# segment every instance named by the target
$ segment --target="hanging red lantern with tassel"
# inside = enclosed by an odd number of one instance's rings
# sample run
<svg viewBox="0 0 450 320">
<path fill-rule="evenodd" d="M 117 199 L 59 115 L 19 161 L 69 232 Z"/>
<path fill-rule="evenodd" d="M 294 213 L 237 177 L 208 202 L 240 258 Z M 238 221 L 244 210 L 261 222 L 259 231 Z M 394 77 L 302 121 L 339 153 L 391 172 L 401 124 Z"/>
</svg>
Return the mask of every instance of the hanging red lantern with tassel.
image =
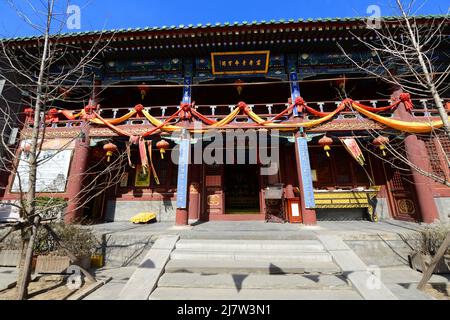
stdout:
<svg viewBox="0 0 450 320">
<path fill-rule="evenodd" d="M 237 79 L 234 83 L 237 91 L 239 96 L 240 94 L 241 96 L 241 94 L 243 90 L 243 86 L 244 82 L 240 79 Z"/>
<path fill-rule="evenodd" d="M 46 121 L 51 122 L 57 122 L 59 121 L 58 114 L 58 110 L 55 108 L 53 108 L 49 110 L 46 117 Z"/>
<path fill-rule="evenodd" d="M 380 150 L 382 154 L 383 157 L 386 156 L 386 152 L 385 151 L 387 142 L 388 144 L 389 142 L 389 138 L 384 136 L 378 136 L 373 140 L 373 144 L 377 146 Z"/>
<path fill-rule="evenodd" d="M 24 112 L 26 117 L 26 121 L 27 121 L 31 122 L 33 119 L 34 115 L 34 111 L 30 106 L 29 108 L 25 108 Z"/>
<path fill-rule="evenodd" d="M 103 146 L 103 150 L 106 151 L 107 162 L 110 162 L 110 159 L 113 154 L 113 153 L 118 151 L 118 149 L 116 145 L 110 142 Z"/>
<path fill-rule="evenodd" d="M 345 74 L 344 75 L 340 75 L 334 82 L 335 86 L 336 87 L 338 88 L 340 92 L 345 92 L 347 81 Z"/>
<path fill-rule="evenodd" d="M 330 154 L 329 152 L 331 149 L 330 145 L 331 146 L 333 142 L 333 139 L 324 135 L 318 142 L 320 146 L 322 146 L 328 158 L 329 156 L 330 158 Z"/>
<path fill-rule="evenodd" d="M 156 143 L 156 146 L 159 150 L 160 151 L 161 159 L 164 159 L 164 155 L 166 151 L 169 147 L 170 145 L 168 144 L 170 143 L 165 140 L 161 140 Z"/>
<path fill-rule="evenodd" d="M 141 95 L 141 98 L 143 101 L 149 91 L 150 88 L 144 83 L 143 83 L 137 87 Z"/>
</svg>

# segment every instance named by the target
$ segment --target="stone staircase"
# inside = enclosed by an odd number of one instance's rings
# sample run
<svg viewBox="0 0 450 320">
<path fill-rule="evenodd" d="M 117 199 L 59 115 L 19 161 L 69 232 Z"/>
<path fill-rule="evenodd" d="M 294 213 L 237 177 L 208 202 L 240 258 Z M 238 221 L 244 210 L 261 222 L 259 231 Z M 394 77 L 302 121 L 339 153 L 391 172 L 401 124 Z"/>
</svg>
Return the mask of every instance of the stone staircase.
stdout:
<svg viewBox="0 0 450 320">
<path fill-rule="evenodd" d="M 168 300 L 172 299 L 183 300 L 221 300 L 234 299 L 238 300 L 275 299 L 297 299 L 301 300 L 318 299 L 335 299 L 340 300 L 361 299 L 361 297 L 344 276 L 330 254 L 318 240 L 272 240 L 242 239 L 238 240 L 222 239 L 197 239 L 181 238 L 176 244 L 175 249 L 171 254 L 163 274 L 159 279 L 156 288 L 148 298 L 156 300 Z"/>
</svg>

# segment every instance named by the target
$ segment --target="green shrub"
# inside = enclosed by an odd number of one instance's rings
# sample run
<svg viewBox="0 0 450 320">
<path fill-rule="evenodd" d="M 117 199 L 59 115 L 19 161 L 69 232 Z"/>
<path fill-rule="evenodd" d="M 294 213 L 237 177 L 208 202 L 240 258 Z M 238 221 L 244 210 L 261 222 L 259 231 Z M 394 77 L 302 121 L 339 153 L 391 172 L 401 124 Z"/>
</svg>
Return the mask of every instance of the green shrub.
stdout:
<svg viewBox="0 0 450 320">
<path fill-rule="evenodd" d="M 89 228 L 66 224 L 62 222 L 56 222 L 49 225 L 58 236 L 67 249 L 71 251 L 75 256 L 80 257 L 86 255 L 90 255 L 94 252 L 98 245 L 97 239 Z M 59 246 L 53 237 L 45 228 L 41 227 L 39 229 L 34 248 L 34 253 L 42 255 L 50 254 L 61 255 L 66 255 L 65 251 Z"/>
<path fill-rule="evenodd" d="M 428 225 L 420 232 L 419 249 L 422 254 L 431 255 L 431 256 L 435 255 L 439 248 L 443 242 L 446 236 L 450 231 L 450 223 L 433 223 L 435 224 Z"/>
</svg>

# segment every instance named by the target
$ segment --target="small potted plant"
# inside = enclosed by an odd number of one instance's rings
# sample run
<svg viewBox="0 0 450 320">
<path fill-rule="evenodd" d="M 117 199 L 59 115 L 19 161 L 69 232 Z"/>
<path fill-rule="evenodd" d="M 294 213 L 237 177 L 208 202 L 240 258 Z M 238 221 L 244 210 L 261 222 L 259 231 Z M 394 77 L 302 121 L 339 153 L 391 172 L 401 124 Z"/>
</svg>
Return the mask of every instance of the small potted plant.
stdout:
<svg viewBox="0 0 450 320">
<path fill-rule="evenodd" d="M 416 248 L 409 257 L 410 266 L 414 269 L 418 271 L 424 272 L 429 265 L 431 261 L 443 242 L 448 232 L 450 232 L 450 224 L 446 223 L 436 223 L 427 226 L 420 231 L 420 234 Z M 434 271 L 435 274 L 443 274 L 450 273 L 450 249 L 449 247 L 444 255 L 437 264 Z"/>
</svg>

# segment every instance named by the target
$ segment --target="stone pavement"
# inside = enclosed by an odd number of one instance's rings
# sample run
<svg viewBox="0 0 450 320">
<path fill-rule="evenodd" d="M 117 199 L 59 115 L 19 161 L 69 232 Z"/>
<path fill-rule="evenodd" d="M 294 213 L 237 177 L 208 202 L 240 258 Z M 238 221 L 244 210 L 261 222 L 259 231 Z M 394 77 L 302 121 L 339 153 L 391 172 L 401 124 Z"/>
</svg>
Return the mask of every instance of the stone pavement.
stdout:
<svg viewBox="0 0 450 320">
<path fill-rule="evenodd" d="M 106 268 L 98 269 L 95 273 L 96 278 L 106 278 L 111 277 L 112 279 L 108 282 L 92 293 L 87 296 L 82 300 L 114 300 L 118 299 L 120 293 L 136 269 L 136 267 L 134 266 L 132 267 Z"/>
<path fill-rule="evenodd" d="M 186 291 L 193 298 L 205 298 L 205 289 L 209 292 L 209 298 L 254 298 L 257 292 L 261 298 L 274 296 L 287 299 L 353 299 L 357 298 L 374 299 L 429 299 L 430 297 L 414 289 L 422 274 L 408 268 L 407 256 L 422 225 L 418 224 L 389 220 L 377 223 L 365 221 L 324 221 L 315 226 L 307 226 L 295 224 L 266 223 L 261 221 L 223 222 L 197 222 L 186 228 L 177 228 L 171 223 L 158 223 L 146 225 L 135 225 L 125 222 L 108 223 L 94 226 L 95 232 L 114 240 L 114 246 L 108 248 L 111 256 L 119 259 L 108 259 L 114 266 L 119 261 L 125 261 L 124 256 L 134 255 L 141 242 L 140 258 L 153 255 L 151 247 L 155 240 L 162 236 L 179 235 L 180 239 L 164 267 L 165 271 L 159 279 L 158 287 L 153 291 L 150 285 L 142 287 L 141 294 L 145 296 L 152 292 L 151 299 L 163 299 L 167 297 L 186 298 Z M 127 269 L 121 268 L 104 271 L 114 279 L 85 299 L 124 298 L 125 280 L 115 280 L 114 270 L 120 275 L 126 270 L 129 276 L 132 269 L 143 274 L 135 278 L 146 277 L 147 270 L 136 269 L 139 263 L 137 258 Z M 342 246 L 341 251 L 325 245 L 326 251 L 337 265 L 328 266 L 323 252 L 308 252 L 305 245 L 320 240 L 324 243 L 327 237 Z M 364 286 L 369 282 L 371 273 L 378 273 L 381 277 L 381 291 L 367 291 Z M 288 253 L 289 246 L 297 241 L 302 243 L 303 252 Z M 433 276 L 431 282 L 448 283 L 447 277 Z M 240 288 L 236 287 L 236 276 L 246 278 L 240 282 Z M 275 270 L 282 270 L 282 276 L 271 274 Z M 318 263 L 305 260 L 322 260 Z"/>
<path fill-rule="evenodd" d="M 178 247 L 164 266 L 166 271 L 160 278 L 160 297 L 174 289 L 182 292 L 194 283 L 203 288 L 192 288 L 192 296 L 201 295 L 204 288 L 216 287 L 209 297 L 234 298 L 238 289 L 239 299 L 253 298 L 256 289 L 264 298 L 276 293 L 278 298 L 315 299 L 329 298 L 344 299 L 369 298 L 356 289 L 357 281 L 364 283 L 369 273 L 365 272 L 364 277 L 353 281 L 331 248 L 326 248 L 335 264 L 327 266 L 328 262 L 320 261 L 321 265 L 306 260 L 323 256 L 322 251 L 313 254 L 305 248 L 324 237 L 337 237 L 345 246 L 345 254 L 350 256 L 356 266 L 364 266 L 381 276 L 384 290 L 399 299 L 432 299 L 414 288 L 420 280 L 421 274 L 409 268 L 407 258 L 422 225 L 390 220 L 376 223 L 365 221 L 322 221 L 316 226 L 308 226 L 293 224 L 266 223 L 257 221 L 193 223 L 191 227 L 185 228 L 174 227 L 173 223 L 157 223 L 145 225 L 137 225 L 126 222 L 107 223 L 93 226 L 94 231 L 103 241 L 106 266 L 96 271 L 98 277 L 112 276 L 112 280 L 84 299 L 117 299 L 139 265 L 150 252 L 156 240 L 162 236 L 179 236 Z M 15 282 L 16 272 L 15 268 L 0 268 L 0 284 Z M 302 241 L 303 252 L 298 251 L 288 258 L 289 246 L 297 241 Z M 431 278 L 430 283 L 449 283 L 449 277 L 435 275 Z M 264 259 L 258 259 L 258 241 L 266 243 L 260 247 L 267 253 L 273 252 Z M 188 258 L 190 262 L 191 273 L 179 273 Z M 209 252 L 206 261 L 200 262 L 205 250 Z M 246 260 L 242 248 L 254 258 Z M 293 264 L 295 255 L 301 258 L 297 265 Z M 276 248 L 279 242 L 285 243 L 281 251 Z M 217 249 L 210 246 L 218 246 L 220 254 L 210 254 Z M 209 277 L 202 277 L 203 271 L 210 272 Z M 271 259 L 278 259 L 278 265 L 272 263 Z M 286 257 L 280 260 L 277 254 Z M 247 260 L 254 260 L 251 266 Z M 211 274 L 211 270 L 215 270 L 216 274 Z M 283 270 L 285 274 L 280 274 L 279 270 Z"/>
<path fill-rule="evenodd" d="M 15 282 L 16 282 L 18 274 L 18 269 L 15 267 L 0 267 L 0 291 L 8 288 L 8 286 Z"/>
</svg>

